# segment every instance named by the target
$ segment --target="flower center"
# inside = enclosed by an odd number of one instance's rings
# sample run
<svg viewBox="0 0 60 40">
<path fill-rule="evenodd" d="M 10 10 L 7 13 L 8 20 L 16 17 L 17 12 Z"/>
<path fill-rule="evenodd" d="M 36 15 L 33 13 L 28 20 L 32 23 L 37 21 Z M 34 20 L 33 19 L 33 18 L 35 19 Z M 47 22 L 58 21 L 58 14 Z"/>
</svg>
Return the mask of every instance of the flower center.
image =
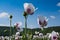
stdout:
<svg viewBox="0 0 60 40">
<path fill-rule="evenodd" d="M 56 39 L 55 35 L 53 38 L 54 39 Z"/>
<path fill-rule="evenodd" d="M 27 13 L 30 13 L 31 11 L 32 10 L 28 8 L 27 11 Z"/>
</svg>

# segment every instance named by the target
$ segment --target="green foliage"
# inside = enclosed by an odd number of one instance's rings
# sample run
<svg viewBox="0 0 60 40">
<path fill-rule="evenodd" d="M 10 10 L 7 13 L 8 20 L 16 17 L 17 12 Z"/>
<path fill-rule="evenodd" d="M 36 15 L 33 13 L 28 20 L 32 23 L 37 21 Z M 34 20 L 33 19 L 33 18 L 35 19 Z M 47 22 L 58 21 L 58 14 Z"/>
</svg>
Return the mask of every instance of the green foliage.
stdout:
<svg viewBox="0 0 60 40">
<path fill-rule="evenodd" d="M 36 31 L 40 32 L 43 32 L 43 34 L 49 33 L 53 31 L 53 30 L 60 33 L 60 26 L 55 26 L 57 27 L 52 27 L 44 28 L 44 30 L 42 31 L 41 30 L 40 28 L 32 29 L 27 29 L 27 33 L 29 34 L 33 34 L 31 35 L 35 34 L 35 30 Z M 10 32 L 10 27 L 4 26 L 0 26 L 0 36 L 9 36 Z M 17 30 L 15 29 L 17 28 L 13 27 L 11 29 L 11 35 L 15 34 Z M 21 32 L 21 35 L 25 34 L 25 28 L 23 28 L 23 32 Z"/>
<path fill-rule="evenodd" d="M 49 40 L 46 38 L 34 38 L 36 39 L 32 39 L 35 40 Z"/>
</svg>

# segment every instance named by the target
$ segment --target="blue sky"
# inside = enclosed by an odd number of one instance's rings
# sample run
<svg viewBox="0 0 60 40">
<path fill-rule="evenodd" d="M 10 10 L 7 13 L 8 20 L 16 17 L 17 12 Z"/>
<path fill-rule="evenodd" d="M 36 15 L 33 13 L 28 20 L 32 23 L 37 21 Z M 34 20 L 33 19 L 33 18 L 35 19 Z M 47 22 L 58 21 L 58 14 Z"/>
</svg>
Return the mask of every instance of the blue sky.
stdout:
<svg viewBox="0 0 60 40">
<path fill-rule="evenodd" d="M 17 22 L 20 22 L 22 24 L 21 27 L 24 27 L 24 18 L 23 14 L 24 10 L 23 5 L 25 3 L 31 3 L 37 8 L 39 9 L 37 10 L 36 10 L 34 14 L 33 15 L 29 15 L 28 18 L 28 22 L 27 20 L 28 24 L 28 28 L 40 28 L 37 22 L 37 16 L 39 15 L 46 16 L 48 20 L 48 25 L 45 27 L 56 26 L 60 26 L 60 0 L 0 0 L 0 25 L 9 25 L 9 18 L 7 16 L 11 14 L 13 15 L 12 21 L 12 25 L 13 25 Z"/>
</svg>

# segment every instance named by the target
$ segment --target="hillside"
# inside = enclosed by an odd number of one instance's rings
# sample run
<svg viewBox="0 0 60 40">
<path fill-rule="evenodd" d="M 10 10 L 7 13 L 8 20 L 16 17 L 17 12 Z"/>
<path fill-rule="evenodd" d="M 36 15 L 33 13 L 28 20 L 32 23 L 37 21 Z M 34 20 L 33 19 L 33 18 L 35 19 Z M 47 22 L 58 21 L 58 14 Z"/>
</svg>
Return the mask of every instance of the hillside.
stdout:
<svg viewBox="0 0 60 40">
<path fill-rule="evenodd" d="M 52 32 L 53 30 L 57 32 L 60 32 L 60 26 L 56 26 L 52 27 L 44 28 L 44 31 L 40 31 L 42 30 L 39 28 L 31 29 L 27 29 L 27 33 L 32 33 L 33 35 L 35 31 L 37 31 L 45 33 L 44 34 Z M 4 26 L 0 26 L 0 36 L 3 36 L 1 35 L 6 36 L 6 35 L 9 36 L 9 31 L 10 33 L 9 29 L 10 31 L 10 27 Z M 12 26 L 12 30 L 11 34 L 14 34 L 14 28 Z M 25 28 L 23 28 L 23 32 L 20 33 L 23 34 L 25 33 L 24 29 L 25 31 Z"/>
<path fill-rule="evenodd" d="M 34 34 L 35 32 L 36 31 L 41 32 L 45 33 L 43 34 L 50 33 L 53 31 L 60 32 L 60 26 L 54 26 L 52 27 L 44 28 L 44 30 L 42 32 L 41 30 L 40 28 L 31 29 L 27 29 L 27 33 L 31 33 Z M 23 32 L 24 34 L 24 31 Z"/>
</svg>

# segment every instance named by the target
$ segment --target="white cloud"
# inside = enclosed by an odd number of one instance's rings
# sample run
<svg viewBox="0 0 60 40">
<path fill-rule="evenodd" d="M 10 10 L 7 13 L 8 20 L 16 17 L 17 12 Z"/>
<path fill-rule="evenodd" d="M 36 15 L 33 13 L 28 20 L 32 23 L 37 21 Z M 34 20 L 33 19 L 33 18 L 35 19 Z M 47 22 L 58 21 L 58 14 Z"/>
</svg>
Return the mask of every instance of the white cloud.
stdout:
<svg viewBox="0 0 60 40">
<path fill-rule="evenodd" d="M 31 27 L 27 27 L 31 29 L 37 28 L 33 25 L 28 25 Z"/>
<path fill-rule="evenodd" d="M 4 24 L 0 24 L 0 26 L 8 26 L 10 25 Z"/>
<path fill-rule="evenodd" d="M 50 16 L 50 18 L 55 19 L 57 17 L 53 16 Z"/>
<path fill-rule="evenodd" d="M 59 6 L 60 8 L 60 2 L 56 4 L 58 5 L 56 6 Z"/>
<path fill-rule="evenodd" d="M 4 18 L 9 16 L 8 13 L 4 12 L 3 12 L 1 13 L 0 14 L 0 18 Z"/>
</svg>

